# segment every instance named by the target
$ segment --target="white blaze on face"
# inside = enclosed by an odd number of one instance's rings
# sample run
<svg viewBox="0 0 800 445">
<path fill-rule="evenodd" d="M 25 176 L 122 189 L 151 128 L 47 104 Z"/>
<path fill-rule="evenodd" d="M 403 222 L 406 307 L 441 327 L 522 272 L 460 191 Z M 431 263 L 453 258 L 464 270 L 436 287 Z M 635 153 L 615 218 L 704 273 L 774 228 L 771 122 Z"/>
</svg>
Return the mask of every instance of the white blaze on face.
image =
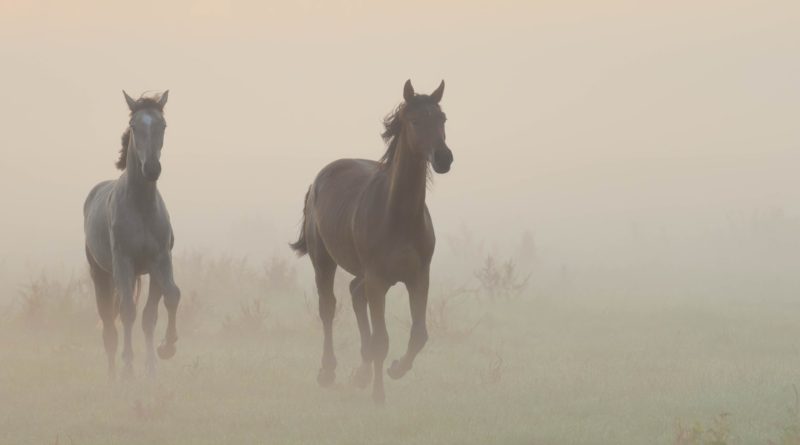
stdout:
<svg viewBox="0 0 800 445">
<path fill-rule="evenodd" d="M 141 130 L 148 134 L 150 133 L 150 127 L 154 120 L 152 116 L 145 112 L 139 116 L 139 124 L 141 124 Z M 138 153 L 142 168 L 144 165 L 147 161 L 148 153 L 144 150 L 139 150 Z"/>
</svg>

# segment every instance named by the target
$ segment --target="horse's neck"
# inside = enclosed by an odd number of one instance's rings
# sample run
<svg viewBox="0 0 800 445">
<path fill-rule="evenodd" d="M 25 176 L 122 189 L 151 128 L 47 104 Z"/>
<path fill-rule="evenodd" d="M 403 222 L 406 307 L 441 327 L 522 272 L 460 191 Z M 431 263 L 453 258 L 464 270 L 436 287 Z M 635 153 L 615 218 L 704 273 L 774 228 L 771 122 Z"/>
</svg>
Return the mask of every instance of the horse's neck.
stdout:
<svg viewBox="0 0 800 445">
<path fill-rule="evenodd" d="M 128 195 L 139 205 L 143 207 L 148 207 L 155 202 L 156 194 L 156 182 L 145 179 L 141 170 L 140 162 L 135 154 L 135 150 L 130 147 L 127 154 L 126 169 L 121 178 L 125 182 Z"/>
<path fill-rule="evenodd" d="M 397 146 L 390 167 L 387 206 L 387 212 L 392 221 L 405 225 L 408 223 L 421 221 L 424 212 L 427 182 L 427 160 L 413 156 L 401 137 L 397 142 Z"/>
</svg>

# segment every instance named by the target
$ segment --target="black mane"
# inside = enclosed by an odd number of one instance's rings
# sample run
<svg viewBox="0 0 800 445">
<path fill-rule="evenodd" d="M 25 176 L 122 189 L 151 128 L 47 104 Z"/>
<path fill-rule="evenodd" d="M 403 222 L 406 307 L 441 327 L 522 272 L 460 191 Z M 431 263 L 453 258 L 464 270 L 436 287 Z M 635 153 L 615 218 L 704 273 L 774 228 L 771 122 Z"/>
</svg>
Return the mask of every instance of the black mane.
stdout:
<svg viewBox="0 0 800 445">
<path fill-rule="evenodd" d="M 394 157 L 397 146 L 397 141 L 402 130 L 403 122 L 402 116 L 406 110 L 415 108 L 424 105 L 439 105 L 428 95 L 415 95 L 411 102 L 404 102 L 397 106 L 393 112 L 386 116 L 383 123 L 384 127 L 384 132 L 380 135 L 387 145 L 386 151 L 380 159 L 379 162 L 384 165 L 389 165 Z"/>
</svg>

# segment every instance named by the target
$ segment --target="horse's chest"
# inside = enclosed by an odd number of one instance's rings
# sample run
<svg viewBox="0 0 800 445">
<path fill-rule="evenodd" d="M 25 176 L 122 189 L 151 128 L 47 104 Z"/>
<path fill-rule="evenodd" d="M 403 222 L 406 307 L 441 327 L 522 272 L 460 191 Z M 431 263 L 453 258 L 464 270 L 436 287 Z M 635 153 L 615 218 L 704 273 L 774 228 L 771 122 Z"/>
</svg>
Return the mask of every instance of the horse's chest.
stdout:
<svg viewBox="0 0 800 445">
<path fill-rule="evenodd" d="M 133 251 L 134 255 L 133 256 L 137 271 L 144 273 L 150 270 L 151 266 L 157 262 L 163 251 L 163 243 L 158 235 L 154 233 L 146 231 L 143 231 L 140 236 L 138 245 L 134 247 Z"/>
<path fill-rule="evenodd" d="M 158 256 L 161 250 L 161 245 L 165 243 L 161 240 L 162 237 L 154 233 L 148 231 L 144 231 L 140 248 L 142 256 L 153 257 Z"/>
<path fill-rule="evenodd" d="M 168 246 L 168 234 L 164 231 L 154 227 L 145 220 L 131 221 L 118 230 L 115 235 L 120 240 L 124 250 L 132 256 L 137 265 L 146 266 L 150 261 L 156 259 L 165 250 L 165 246 Z"/>
</svg>

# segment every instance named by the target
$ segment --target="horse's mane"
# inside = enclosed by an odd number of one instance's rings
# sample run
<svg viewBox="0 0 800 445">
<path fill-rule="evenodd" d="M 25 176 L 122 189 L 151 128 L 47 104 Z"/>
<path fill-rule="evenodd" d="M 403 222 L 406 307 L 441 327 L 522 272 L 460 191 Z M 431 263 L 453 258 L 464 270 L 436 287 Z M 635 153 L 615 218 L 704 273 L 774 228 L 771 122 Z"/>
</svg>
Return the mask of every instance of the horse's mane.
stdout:
<svg viewBox="0 0 800 445">
<path fill-rule="evenodd" d="M 429 95 L 415 95 L 411 102 L 404 102 L 397 106 L 390 114 L 385 117 L 383 122 L 384 130 L 381 135 L 382 138 L 387 145 L 386 151 L 380 159 L 379 163 L 384 166 L 390 165 L 397 149 L 397 145 L 403 124 L 401 116 L 407 109 L 427 104 L 437 104 Z"/>
<path fill-rule="evenodd" d="M 146 109 L 154 109 L 162 113 L 163 113 L 163 108 L 160 103 L 161 95 L 156 95 L 158 96 L 146 97 L 142 96 L 134 102 L 130 112 L 131 116 L 138 111 Z M 130 134 L 131 128 L 129 125 L 123 133 L 121 139 L 121 143 L 120 156 L 115 165 L 120 170 L 126 170 L 128 146 L 130 141 Z"/>
</svg>

